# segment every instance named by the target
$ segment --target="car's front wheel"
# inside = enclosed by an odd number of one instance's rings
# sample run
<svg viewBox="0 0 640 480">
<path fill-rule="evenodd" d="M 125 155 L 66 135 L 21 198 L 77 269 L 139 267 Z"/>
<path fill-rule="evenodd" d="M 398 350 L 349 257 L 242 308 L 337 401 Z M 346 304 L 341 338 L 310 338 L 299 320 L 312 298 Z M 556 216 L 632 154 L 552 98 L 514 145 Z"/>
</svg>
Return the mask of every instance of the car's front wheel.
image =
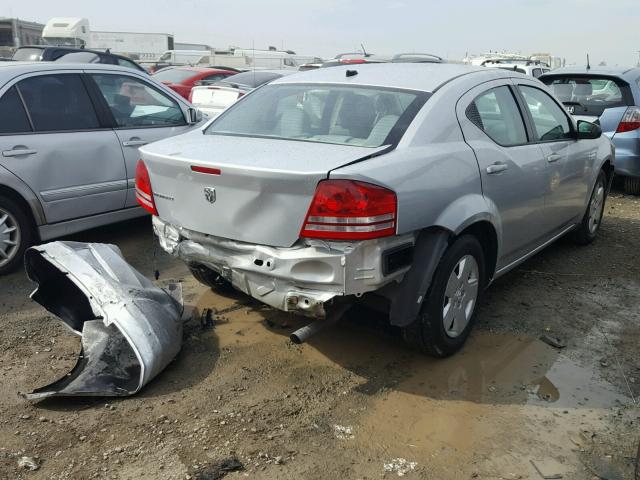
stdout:
<svg viewBox="0 0 640 480">
<path fill-rule="evenodd" d="M 596 237 L 601 225 L 604 214 L 604 210 L 607 193 L 607 179 L 604 172 L 600 171 L 591 195 L 587 209 L 580 224 L 573 232 L 573 240 L 577 243 L 583 245 L 591 243 Z"/>
<path fill-rule="evenodd" d="M 458 351 L 464 344 L 475 322 L 475 314 L 485 281 L 485 261 L 482 248 L 477 239 L 469 234 L 458 238 L 446 251 L 437 268 L 427 295 L 417 318 L 407 327 L 402 330 L 406 341 L 429 355 L 440 357 L 447 357 Z"/>
<path fill-rule="evenodd" d="M 3 275 L 15 269 L 22 261 L 25 249 L 32 243 L 33 237 L 33 231 L 30 219 L 28 215 L 14 199 L 0 195 L 0 275 Z"/>
</svg>

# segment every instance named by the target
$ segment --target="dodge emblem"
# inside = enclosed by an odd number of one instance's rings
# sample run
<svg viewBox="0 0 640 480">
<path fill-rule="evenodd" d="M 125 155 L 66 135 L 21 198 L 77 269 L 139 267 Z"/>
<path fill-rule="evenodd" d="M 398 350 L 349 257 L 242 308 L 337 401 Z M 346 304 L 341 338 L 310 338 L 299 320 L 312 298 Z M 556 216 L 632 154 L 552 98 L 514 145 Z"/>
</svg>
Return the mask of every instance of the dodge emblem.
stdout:
<svg viewBox="0 0 640 480">
<path fill-rule="evenodd" d="M 205 187 L 204 190 L 205 199 L 210 203 L 212 204 L 216 202 L 216 193 L 215 188 L 209 187 Z"/>
</svg>

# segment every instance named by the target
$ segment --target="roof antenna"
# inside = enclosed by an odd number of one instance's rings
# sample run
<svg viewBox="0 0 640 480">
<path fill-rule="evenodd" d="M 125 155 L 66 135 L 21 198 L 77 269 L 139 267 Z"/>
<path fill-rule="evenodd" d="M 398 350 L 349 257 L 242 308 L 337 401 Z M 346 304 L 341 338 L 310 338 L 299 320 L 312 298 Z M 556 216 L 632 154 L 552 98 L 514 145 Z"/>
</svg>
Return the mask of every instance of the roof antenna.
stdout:
<svg viewBox="0 0 640 480">
<path fill-rule="evenodd" d="M 589 70 L 591 69 L 589 57 L 589 54 L 587 54 L 587 64 L 586 69 Z"/>
<path fill-rule="evenodd" d="M 361 43 L 361 47 L 363 52 L 363 55 L 366 57 L 370 56 L 369 55 L 366 51 L 365 47 L 364 47 L 363 43 Z"/>
</svg>

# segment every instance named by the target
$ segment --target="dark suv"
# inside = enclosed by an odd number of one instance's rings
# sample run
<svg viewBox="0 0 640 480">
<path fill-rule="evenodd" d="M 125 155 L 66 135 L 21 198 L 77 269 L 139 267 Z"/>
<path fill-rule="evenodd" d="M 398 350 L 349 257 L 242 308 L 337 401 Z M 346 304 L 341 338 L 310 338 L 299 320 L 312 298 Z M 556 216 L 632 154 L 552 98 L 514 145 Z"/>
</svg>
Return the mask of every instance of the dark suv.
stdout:
<svg viewBox="0 0 640 480">
<path fill-rule="evenodd" d="M 73 63 L 97 63 L 102 64 L 117 65 L 134 69 L 146 73 L 146 70 L 134 61 L 121 55 L 113 54 L 108 51 L 101 51 L 78 48 L 63 46 L 44 46 L 29 46 L 19 47 L 15 52 L 13 56 L 13 60 L 18 61 L 61 61 Z"/>
</svg>

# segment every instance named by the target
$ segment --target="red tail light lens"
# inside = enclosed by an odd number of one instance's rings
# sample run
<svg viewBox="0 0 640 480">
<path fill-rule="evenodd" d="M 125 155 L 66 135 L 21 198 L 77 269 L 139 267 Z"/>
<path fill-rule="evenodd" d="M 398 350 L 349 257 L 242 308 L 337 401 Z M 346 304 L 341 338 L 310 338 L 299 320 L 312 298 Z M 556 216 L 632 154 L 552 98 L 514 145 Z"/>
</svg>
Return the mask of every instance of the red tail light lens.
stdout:
<svg viewBox="0 0 640 480">
<path fill-rule="evenodd" d="M 633 106 L 628 108 L 627 108 L 617 128 L 616 132 L 619 133 L 627 132 L 639 129 L 640 127 L 640 108 Z"/>
<path fill-rule="evenodd" d="M 136 167 L 135 188 L 136 200 L 144 209 L 157 216 L 158 214 L 155 204 L 150 178 L 146 166 L 142 160 L 139 160 Z"/>
<path fill-rule="evenodd" d="M 375 185 L 358 181 L 344 180 L 327 180 L 319 182 L 301 232 L 301 237 L 343 240 L 360 240 L 384 237 L 394 235 L 396 230 L 396 219 L 397 201 L 396 194 L 391 190 Z"/>
</svg>

